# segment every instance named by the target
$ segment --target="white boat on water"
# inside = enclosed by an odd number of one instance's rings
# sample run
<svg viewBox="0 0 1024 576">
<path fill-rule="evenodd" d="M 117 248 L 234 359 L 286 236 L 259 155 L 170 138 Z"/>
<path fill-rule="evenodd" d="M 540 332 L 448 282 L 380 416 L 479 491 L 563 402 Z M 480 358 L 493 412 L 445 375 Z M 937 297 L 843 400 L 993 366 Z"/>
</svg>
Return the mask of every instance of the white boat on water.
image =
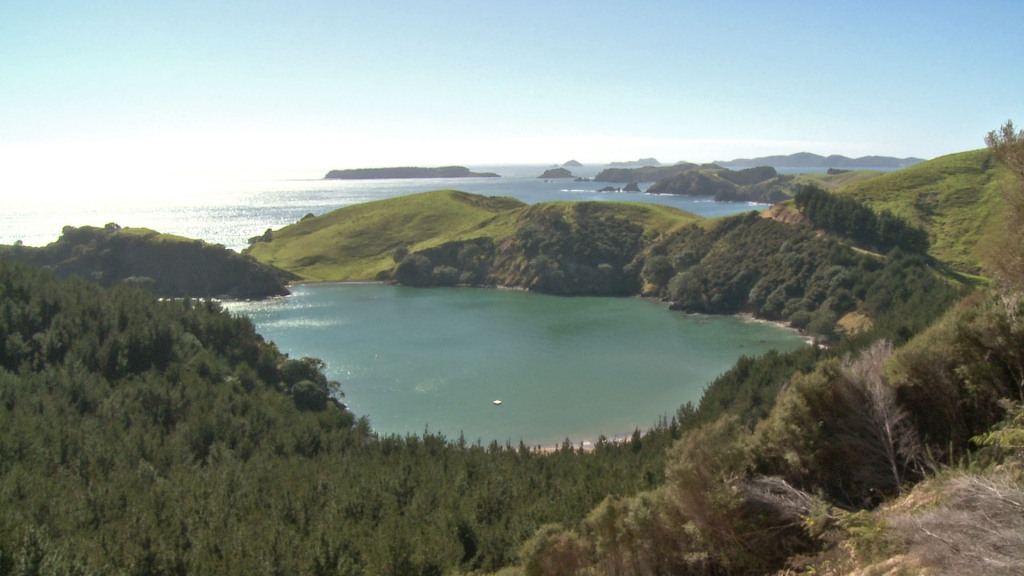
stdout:
<svg viewBox="0 0 1024 576">
<path fill-rule="evenodd" d="M 502 401 L 500 400 L 495 400 L 494 399 L 493 404 L 497 406 L 502 404 Z"/>
</svg>

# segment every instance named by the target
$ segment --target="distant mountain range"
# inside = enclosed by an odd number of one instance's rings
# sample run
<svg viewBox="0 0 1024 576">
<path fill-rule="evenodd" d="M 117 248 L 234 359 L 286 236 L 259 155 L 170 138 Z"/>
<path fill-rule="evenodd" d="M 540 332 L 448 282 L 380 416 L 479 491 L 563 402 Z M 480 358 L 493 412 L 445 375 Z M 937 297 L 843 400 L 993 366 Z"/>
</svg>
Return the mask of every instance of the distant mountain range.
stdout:
<svg viewBox="0 0 1024 576">
<path fill-rule="evenodd" d="M 851 158 L 840 155 L 823 156 L 811 153 L 802 152 L 789 155 L 778 155 L 747 159 L 738 159 L 730 161 L 715 161 L 718 166 L 735 170 L 763 166 L 769 166 L 779 169 L 826 169 L 830 168 L 855 170 L 860 169 L 895 170 L 902 169 L 923 162 L 924 159 L 914 157 L 906 158 L 900 158 L 880 156 L 866 156 L 858 158 Z"/>
</svg>

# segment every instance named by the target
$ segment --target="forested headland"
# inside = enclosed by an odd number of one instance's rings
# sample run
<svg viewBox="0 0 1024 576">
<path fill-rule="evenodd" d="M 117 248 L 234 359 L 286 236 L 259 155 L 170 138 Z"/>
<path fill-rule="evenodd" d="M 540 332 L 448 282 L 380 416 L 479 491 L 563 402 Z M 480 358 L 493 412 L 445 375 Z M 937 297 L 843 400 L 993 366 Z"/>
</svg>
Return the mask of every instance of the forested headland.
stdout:
<svg viewBox="0 0 1024 576">
<path fill-rule="evenodd" d="M 179 297 L 258 299 L 289 294 L 286 283 L 298 278 L 292 274 L 243 256 L 222 246 L 142 228 L 124 228 L 114 222 L 101 227 L 84 226 L 80 227 L 65 226 L 59 239 L 45 247 L 13 246 L 0 246 L 0 256 L 50 268 L 60 277 L 77 276 L 90 279 L 104 286 L 113 286 L 125 282 L 150 288 L 160 296 Z"/>
<path fill-rule="evenodd" d="M 671 299 L 678 308 L 716 313 L 746 312 L 803 325 L 827 345 L 745 359 L 708 386 L 699 404 L 679 407 L 675 417 L 623 443 L 600 442 L 589 452 L 566 445 L 548 454 L 524 446 L 476 445 L 431 434 L 379 438 L 366 418 L 352 414 L 316 359 L 290 359 L 258 335 L 249 320 L 230 316 L 211 300 L 161 300 L 144 287 L 121 284 L 107 288 L 7 259 L 0 265 L 0 574 L 184 573 L 393 574 L 750 574 L 951 573 L 1020 574 L 1024 563 L 1024 300 L 1024 135 L 1009 124 L 989 135 L 989 149 L 923 164 L 823 196 L 817 190 L 771 215 L 751 214 L 707 222 L 678 211 L 632 205 L 521 203 L 449 192 L 413 197 L 415 219 L 394 201 L 305 220 L 253 245 L 253 256 L 281 263 L 309 249 L 297 275 L 344 270 L 421 285 L 498 283 L 560 294 L 644 294 Z M 354 262 L 318 249 L 317 233 L 360 234 L 356 220 L 373 223 L 381 233 Z M 966 227 L 965 218 L 978 224 L 953 241 L 945 231 Z M 968 197 L 963 182 L 980 182 Z"/>
</svg>

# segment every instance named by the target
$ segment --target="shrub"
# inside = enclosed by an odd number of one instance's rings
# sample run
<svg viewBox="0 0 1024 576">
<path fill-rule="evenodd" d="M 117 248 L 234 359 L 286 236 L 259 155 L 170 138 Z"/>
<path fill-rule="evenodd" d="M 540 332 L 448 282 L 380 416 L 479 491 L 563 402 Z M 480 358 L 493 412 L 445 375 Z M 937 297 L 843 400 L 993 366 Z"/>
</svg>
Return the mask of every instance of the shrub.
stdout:
<svg viewBox="0 0 1024 576">
<path fill-rule="evenodd" d="M 397 267 L 394 274 L 394 279 L 399 283 L 412 286 L 426 286 L 430 285 L 432 279 L 433 265 L 429 258 L 419 253 L 406 256 Z"/>
<path fill-rule="evenodd" d="M 328 396 L 326 389 L 308 380 L 302 380 L 294 386 L 292 395 L 294 403 L 300 410 L 307 411 L 322 411 L 327 408 Z"/>
<path fill-rule="evenodd" d="M 578 535 L 572 531 L 566 531 L 556 524 L 545 524 L 522 546 L 520 556 L 525 576 L 575 576 L 587 562 L 587 552 Z"/>
<path fill-rule="evenodd" d="M 434 268 L 431 275 L 431 284 L 438 286 L 452 286 L 457 284 L 460 279 L 460 271 L 456 268 L 452 266 L 442 265 Z"/>
</svg>

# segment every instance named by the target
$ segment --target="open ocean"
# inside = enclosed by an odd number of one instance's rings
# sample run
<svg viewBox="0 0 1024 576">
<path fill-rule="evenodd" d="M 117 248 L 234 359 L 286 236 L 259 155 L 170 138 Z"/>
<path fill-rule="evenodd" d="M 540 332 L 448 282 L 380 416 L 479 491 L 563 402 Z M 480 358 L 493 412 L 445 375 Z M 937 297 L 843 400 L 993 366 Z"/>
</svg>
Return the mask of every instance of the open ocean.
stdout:
<svg viewBox="0 0 1024 576">
<path fill-rule="evenodd" d="M 537 178 L 547 166 L 473 166 L 472 170 L 497 172 L 502 178 L 421 179 L 366 180 L 352 181 L 314 179 L 296 180 L 259 180 L 193 184 L 188 186 L 170 187 L 157 179 L 137 181 L 129 190 L 107 195 L 87 190 L 79 192 L 72 187 L 53 197 L 42 194 L 18 194 L 16 190 L 4 190 L 0 220 L 0 244 L 12 244 L 19 240 L 29 246 L 42 246 L 57 240 L 64 226 L 101 226 L 113 222 L 125 227 L 143 227 L 223 245 L 238 251 L 247 246 L 249 238 L 297 221 L 309 213 L 320 215 L 345 206 L 375 200 L 440 189 L 455 189 L 484 195 L 513 197 L 531 204 L 546 201 L 578 200 L 646 202 L 669 205 L 707 217 L 715 217 L 767 207 L 763 205 L 729 202 L 715 202 L 709 197 L 691 197 L 596 191 L 611 184 L 596 182 L 576 182 L 568 179 L 547 181 Z M 598 170 L 575 169 L 574 173 L 591 178 Z M 651 183 L 641 183 L 641 189 L 646 189 Z"/>
</svg>

